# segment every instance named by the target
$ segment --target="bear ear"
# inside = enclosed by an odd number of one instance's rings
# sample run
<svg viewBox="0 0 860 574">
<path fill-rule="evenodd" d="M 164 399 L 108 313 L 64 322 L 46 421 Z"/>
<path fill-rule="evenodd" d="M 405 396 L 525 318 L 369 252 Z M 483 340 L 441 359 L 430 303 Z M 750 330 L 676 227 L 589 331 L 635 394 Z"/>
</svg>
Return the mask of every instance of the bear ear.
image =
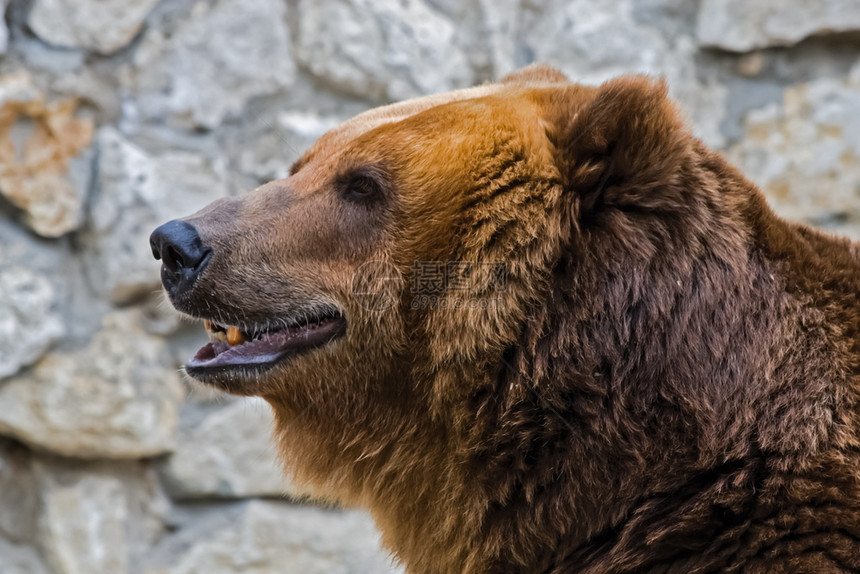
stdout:
<svg viewBox="0 0 860 574">
<path fill-rule="evenodd" d="M 575 87 L 567 92 L 569 97 L 555 99 L 553 106 L 564 106 L 563 110 L 557 109 L 553 122 L 557 130 L 555 137 L 556 160 L 565 188 L 575 194 L 579 201 L 579 214 L 583 215 L 604 205 L 619 206 L 637 204 L 641 207 L 656 206 L 663 200 L 672 201 L 660 190 L 672 188 L 680 167 L 688 156 L 694 141 L 674 104 L 668 99 L 666 82 L 644 76 L 624 76 L 609 81 L 594 89 Z"/>
<path fill-rule="evenodd" d="M 501 84 L 519 84 L 542 83 L 569 83 L 569 79 L 560 71 L 546 64 L 531 64 L 518 70 L 505 75 L 500 81 Z"/>
</svg>

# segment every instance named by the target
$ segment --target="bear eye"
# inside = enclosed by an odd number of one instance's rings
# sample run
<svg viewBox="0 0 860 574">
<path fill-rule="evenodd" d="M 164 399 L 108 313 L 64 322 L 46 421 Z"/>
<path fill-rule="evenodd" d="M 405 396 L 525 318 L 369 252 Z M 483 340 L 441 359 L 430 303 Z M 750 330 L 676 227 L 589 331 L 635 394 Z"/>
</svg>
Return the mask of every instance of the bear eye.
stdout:
<svg viewBox="0 0 860 574">
<path fill-rule="evenodd" d="M 365 199 L 379 192 L 379 185 L 372 179 L 365 176 L 359 176 L 352 179 L 346 191 L 351 197 Z"/>
<path fill-rule="evenodd" d="M 338 183 L 339 193 L 342 198 L 359 203 L 368 204 L 379 200 L 383 196 L 384 174 L 382 170 L 375 166 L 366 166 L 349 172 L 340 177 Z"/>
</svg>

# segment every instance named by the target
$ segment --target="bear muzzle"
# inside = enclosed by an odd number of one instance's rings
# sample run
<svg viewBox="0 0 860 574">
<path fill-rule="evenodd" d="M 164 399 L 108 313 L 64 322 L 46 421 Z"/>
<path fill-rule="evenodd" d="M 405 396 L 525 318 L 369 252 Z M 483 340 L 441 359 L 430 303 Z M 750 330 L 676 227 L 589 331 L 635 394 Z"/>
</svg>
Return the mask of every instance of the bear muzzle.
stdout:
<svg viewBox="0 0 860 574">
<path fill-rule="evenodd" d="M 150 244 L 154 258 L 162 261 L 161 274 L 162 282 L 171 300 L 175 300 L 190 290 L 211 259 L 213 251 L 210 247 L 204 245 L 195 227 L 188 222 L 176 220 L 172 220 L 158 227 L 150 236 Z"/>
</svg>

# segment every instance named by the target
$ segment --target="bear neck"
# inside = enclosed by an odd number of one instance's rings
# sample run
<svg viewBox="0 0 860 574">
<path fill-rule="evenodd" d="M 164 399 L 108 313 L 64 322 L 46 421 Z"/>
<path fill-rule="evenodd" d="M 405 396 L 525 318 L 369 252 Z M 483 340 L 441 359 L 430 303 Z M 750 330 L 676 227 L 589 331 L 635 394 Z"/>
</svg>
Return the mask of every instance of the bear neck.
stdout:
<svg viewBox="0 0 860 574">
<path fill-rule="evenodd" d="M 837 294 L 860 292 L 860 266 L 857 247 L 781 221 L 770 212 L 758 191 L 717 156 L 699 147 L 679 186 L 694 193 L 675 211 L 651 218 L 635 211 L 610 210 L 555 229 L 570 231 L 570 240 L 550 235 L 542 252 L 557 254 L 550 275 L 528 285 L 530 296 L 516 298 L 515 316 L 525 316 L 514 342 L 431 365 L 419 361 L 433 356 L 432 350 L 413 349 L 398 367 L 398 384 L 412 390 L 396 400 L 368 404 L 360 417 L 333 433 L 326 416 L 312 416 L 281 439 L 286 460 L 325 498 L 370 509 L 386 545 L 413 573 L 545 571 L 549 572 L 643 570 L 660 563 L 707 566 L 709 545 L 729 544 L 732 528 L 751 528 L 757 516 L 806 502 L 796 480 L 819 480 L 815 468 L 827 468 L 832 484 L 819 484 L 839 506 L 856 510 L 834 518 L 831 511 L 812 518 L 853 531 L 860 529 L 860 488 L 854 472 L 860 463 L 858 431 L 860 328 L 858 301 Z M 690 555 L 701 556 L 701 563 L 683 562 Z M 829 250 L 829 263 L 815 255 Z"/>
<path fill-rule="evenodd" d="M 828 491 L 828 504 L 854 510 L 836 518 L 824 508 L 811 514 L 809 528 L 833 528 L 834 521 L 851 533 L 860 529 L 860 482 L 855 475 L 860 459 L 860 259 L 857 246 L 778 219 L 769 209 L 759 191 L 719 157 L 699 147 L 677 186 L 693 194 L 654 218 L 635 210 L 612 210 L 582 218 L 577 234 L 562 250 L 548 292 L 528 312 L 519 341 L 499 356 L 496 370 L 479 363 L 462 380 L 490 379 L 496 384 L 469 397 L 453 417 L 463 471 L 461 495 L 451 507 L 462 516 L 478 516 L 462 533 L 469 564 L 482 564 L 475 571 L 546 571 L 645 569 L 659 562 L 683 564 L 693 554 L 703 567 L 723 547 L 731 546 L 734 529 L 755 529 L 754 521 L 797 505 L 817 504 L 815 492 Z"/>
</svg>

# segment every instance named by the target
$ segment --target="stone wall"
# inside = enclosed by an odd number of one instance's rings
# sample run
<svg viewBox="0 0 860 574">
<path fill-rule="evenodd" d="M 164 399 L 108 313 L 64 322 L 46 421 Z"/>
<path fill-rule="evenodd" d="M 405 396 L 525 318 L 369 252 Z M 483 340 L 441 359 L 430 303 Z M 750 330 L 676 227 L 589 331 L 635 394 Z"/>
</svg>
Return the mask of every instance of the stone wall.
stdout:
<svg viewBox="0 0 860 574">
<path fill-rule="evenodd" d="M 270 414 L 264 402 L 219 396 L 183 381 L 177 369 L 202 339 L 202 328 L 180 322 L 163 303 L 147 237 L 156 224 L 285 174 L 291 162 L 322 132 L 363 109 L 393 100 L 480 83 L 536 60 L 552 63 L 576 80 L 594 83 L 623 72 L 644 71 L 665 76 L 701 139 L 722 150 L 764 190 L 782 215 L 860 238 L 860 2 L 840 0 L 161 0 L 0 0 L 7 16 L 0 33 L 0 377 L 0 574 L 368 573 L 392 570 L 369 519 L 359 512 L 319 508 L 290 499 L 269 447 Z"/>
</svg>

